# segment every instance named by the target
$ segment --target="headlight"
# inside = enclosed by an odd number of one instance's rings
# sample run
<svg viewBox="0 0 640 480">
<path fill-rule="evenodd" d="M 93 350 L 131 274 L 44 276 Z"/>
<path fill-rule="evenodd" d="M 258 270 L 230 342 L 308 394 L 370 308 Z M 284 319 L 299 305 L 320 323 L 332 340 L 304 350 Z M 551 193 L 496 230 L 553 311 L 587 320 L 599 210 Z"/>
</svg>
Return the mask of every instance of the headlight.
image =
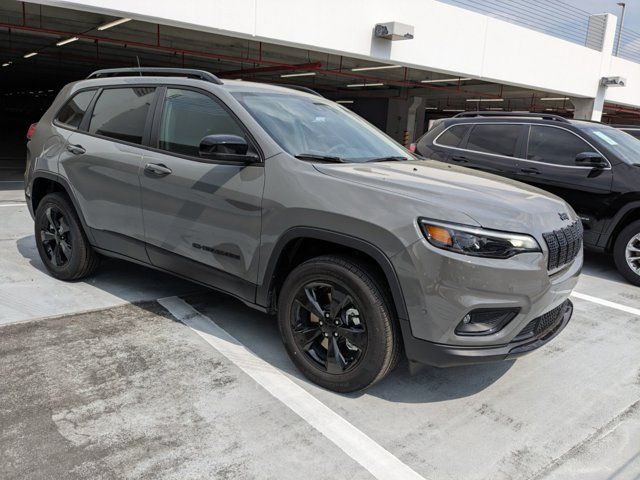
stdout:
<svg viewBox="0 0 640 480">
<path fill-rule="evenodd" d="M 420 218 L 419 224 L 426 238 L 430 244 L 436 247 L 467 255 L 505 259 L 524 252 L 541 252 L 540 246 L 532 236 L 484 229 L 475 227 L 444 223 Z"/>
</svg>

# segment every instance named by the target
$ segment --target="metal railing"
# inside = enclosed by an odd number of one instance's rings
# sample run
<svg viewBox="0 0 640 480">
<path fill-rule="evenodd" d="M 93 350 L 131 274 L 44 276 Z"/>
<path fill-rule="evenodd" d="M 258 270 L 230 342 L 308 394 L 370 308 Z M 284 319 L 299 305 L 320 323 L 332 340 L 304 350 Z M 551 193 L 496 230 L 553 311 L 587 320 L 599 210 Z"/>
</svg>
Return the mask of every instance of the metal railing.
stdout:
<svg viewBox="0 0 640 480">
<path fill-rule="evenodd" d="M 596 22 L 592 19 L 590 24 L 591 13 L 559 0 L 537 0 L 533 3 L 529 0 L 439 0 L 439 1 L 490 16 L 578 44 L 597 49 L 601 47 L 605 28 L 604 22 Z"/>
<path fill-rule="evenodd" d="M 614 50 L 614 55 L 640 64 L 640 33 L 635 32 L 626 28 L 624 28 L 620 37 L 618 46 L 618 32 L 616 32 L 616 50 Z"/>
</svg>

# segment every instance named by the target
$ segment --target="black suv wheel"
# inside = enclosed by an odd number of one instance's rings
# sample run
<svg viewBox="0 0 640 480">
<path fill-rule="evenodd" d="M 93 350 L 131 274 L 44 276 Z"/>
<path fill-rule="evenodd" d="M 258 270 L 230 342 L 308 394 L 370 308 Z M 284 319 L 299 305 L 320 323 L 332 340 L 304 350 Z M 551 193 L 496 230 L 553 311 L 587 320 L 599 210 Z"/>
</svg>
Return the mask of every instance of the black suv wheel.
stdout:
<svg viewBox="0 0 640 480">
<path fill-rule="evenodd" d="M 400 336 L 388 301 L 370 273 L 349 259 L 336 256 L 323 256 L 306 261 L 291 272 L 284 283 L 279 297 L 278 312 L 279 327 L 284 344 L 291 359 L 307 378 L 328 389 L 340 392 L 349 392 L 363 389 L 380 380 L 395 367 L 400 353 Z"/>
<path fill-rule="evenodd" d="M 640 286 L 640 220 L 631 223 L 623 229 L 618 236 L 614 246 L 614 258 L 617 268 L 624 277 L 630 282 L 636 285 Z"/>
<path fill-rule="evenodd" d="M 53 277 L 63 280 L 76 280 L 87 276 L 93 272 L 99 263 L 99 256 L 90 245 L 83 231 L 76 212 L 65 195 L 58 193 L 52 193 L 45 196 L 38 205 L 35 214 L 35 239 L 38 251 L 45 266 Z"/>
</svg>

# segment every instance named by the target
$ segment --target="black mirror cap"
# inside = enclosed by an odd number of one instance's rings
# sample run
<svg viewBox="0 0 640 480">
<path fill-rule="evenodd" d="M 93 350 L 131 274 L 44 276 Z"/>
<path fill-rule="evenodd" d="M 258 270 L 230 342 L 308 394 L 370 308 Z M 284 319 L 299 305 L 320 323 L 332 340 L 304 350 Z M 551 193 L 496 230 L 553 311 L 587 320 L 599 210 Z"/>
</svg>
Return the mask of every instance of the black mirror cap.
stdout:
<svg viewBox="0 0 640 480">
<path fill-rule="evenodd" d="M 607 168 L 609 164 L 599 153 L 593 152 L 584 152 L 576 155 L 575 162 L 577 165 L 601 169 Z"/>
<path fill-rule="evenodd" d="M 232 161 L 252 163 L 259 161 L 259 157 L 254 153 L 249 151 L 249 145 L 246 139 L 236 135 L 225 134 L 206 135 L 200 142 L 199 149 L 199 157 L 211 160 Z"/>
</svg>

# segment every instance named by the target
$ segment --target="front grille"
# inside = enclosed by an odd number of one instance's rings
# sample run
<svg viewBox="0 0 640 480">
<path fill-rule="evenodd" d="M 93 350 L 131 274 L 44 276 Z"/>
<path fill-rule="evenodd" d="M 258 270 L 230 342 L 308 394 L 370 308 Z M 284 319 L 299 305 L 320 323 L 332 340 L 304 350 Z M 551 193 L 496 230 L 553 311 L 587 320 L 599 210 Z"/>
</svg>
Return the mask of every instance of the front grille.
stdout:
<svg viewBox="0 0 640 480">
<path fill-rule="evenodd" d="M 542 234 L 549 250 L 548 265 L 548 270 L 551 271 L 559 268 L 571 262 L 579 253 L 582 245 L 583 229 L 581 221 L 577 221 L 565 228 L 551 232 Z"/>
<path fill-rule="evenodd" d="M 514 341 L 518 341 L 533 337 L 544 336 L 545 333 L 553 329 L 562 318 L 561 315 L 566 305 L 566 301 L 552 310 L 536 318 L 527 324 L 519 334 L 515 337 Z"/>
</svg>

